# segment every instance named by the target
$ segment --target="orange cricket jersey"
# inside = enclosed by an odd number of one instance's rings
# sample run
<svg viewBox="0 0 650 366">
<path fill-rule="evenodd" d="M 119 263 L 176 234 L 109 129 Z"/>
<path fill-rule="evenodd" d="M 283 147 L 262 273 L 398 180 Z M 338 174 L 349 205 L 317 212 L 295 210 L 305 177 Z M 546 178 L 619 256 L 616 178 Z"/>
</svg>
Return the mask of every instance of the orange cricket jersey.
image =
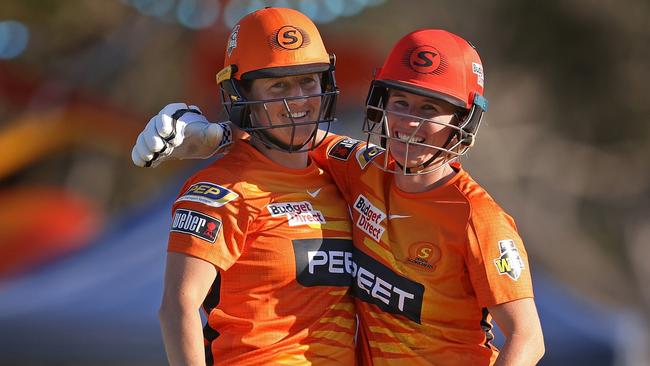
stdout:
<svg viewBox="0 0 650 366">
<path fill-rule="evenodd" d="M 354 365 L 355 308 L 350 291 L 351 277 L 345 266 L 350 266 L 352 253 L 351 229 L 347 207 L 330 176 L 312 162 L 306 169 L 296 170 L 285 168 L 269 160 L 244 140 L 239 140 L 227 156 L 197 173 L 186 182 L 173 206 L 173 215 L 168 250 L 204 259 L 217 267 L 218 275 L 211 291 L 205 299 L 204 308 L 208 316 L 208 323 L 204 329 L 207 364 L 222 365 Z"/>
<path fill-rule="evenodd" d="M 373 164 L 372 159 L 383 159 L 383 149 L 351 139 L 330 136 L 311 156 L 322 166 L 327 166 L 351 208 L 355 250 L 353 258 L 353 282 L 360 322 L 358 350 L 363 364 L 386 365 L 492 365 L 498 356 L 498 350 L 491 344 L 491 318 L 486 307 L 533 296 L 529 267 L 526 252 L 513 220 L 493 200 L 458 164 L 452 164 L 457 173 L 448 183 L 427 192 L 407 194 L 396 187 L 393 174 L 385 172 Z"/>
</svg>

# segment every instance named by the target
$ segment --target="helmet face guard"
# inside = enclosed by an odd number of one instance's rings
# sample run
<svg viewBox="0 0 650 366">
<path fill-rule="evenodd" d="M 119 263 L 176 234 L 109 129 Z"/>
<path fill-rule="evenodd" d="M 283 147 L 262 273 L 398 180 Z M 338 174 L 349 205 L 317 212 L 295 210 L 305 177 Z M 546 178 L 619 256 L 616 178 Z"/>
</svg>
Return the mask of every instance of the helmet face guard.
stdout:
<svg viewBox="0 0 650 366">
<path fill-rule="evenodd" d="M 371 85 L 366 104 L 366 111 L 362 131 L 367 134 L 367 142 L 383 147 L 387 153 L 383 162 L 372 161 L 383 170 L 388 172 L 405 175 L 427 174 L 442 168 L 445 164 L 456 160 L 465 154 L 473 144 L 484 112 L 487 108 L 487 100 L 476 93 L 471 109 L 459 108 L 450 123 L 446 123 L 405 113 L 387 110 L 386 105 L 390 89 L 395 87 L 389 87 L 380 81 L 375 80 Z M 429 123 L 448 128 L 450 132 L 446 142 L 439 146 L 415 141 L 417 134 Z M 406 139 L 393 136 L 388 124 L 389 118 L 407 118 L 412 121 L 418 122 L 416 128 Z M 402 165 L 397 162 L 395 158 L 396 150 L 391 148 L 400 143 L 403 147 L 404 153 L 400 157 L 402 161 L 418 160 L 412 151 L 416 149 L 419 156 L 425 155 L 429 157 L 412 166 Z M 409 92 L 413 90 L 403 90 Z"/>
<path fill-rule="evenodd" d="M 336 122 L 335 110 L 339 92 L 334 75 L 335 58 L 332 54 L 327 70 L 321 72 L 321 93 L 311 95 L 259 100 L 250 100 L 242 93 L 240 81 L 231 76 L 236 72 L 236 67 L 232 65 L 225 68 L 217 75 L 217 80 L 220 86 L 222 102 L 231 122 L 261 142 L 269 148 L 289 153 L 311 151 L 322 143 L 331 129 L 331 123 Z M 292 114 L 290 103 L 295 100 L 313 101 L 316 97 L 320 99 L 320 107 L 318 113 L 309 121 L 296 122 Z M 269 106 L 282 106 L 289 121 L 278 122 L 269 114 Z M 280 140 L 268 132 L 272 130 L 278 130 L 290 136 L 288 143 Z M 296 129 L 311 125 L 312 129 L 307 138 L 302 137 L 298 138 Z M 265 116 L 268 125 L 261 125 L 255 120 Z M 326 131 L 322 136 L 318 136 L 318 129 Z M 298 73 L 285 73 L 284 76 L 300 75 Z M 263 113 L 261 117 L 258 113 Z"/>
</svg>

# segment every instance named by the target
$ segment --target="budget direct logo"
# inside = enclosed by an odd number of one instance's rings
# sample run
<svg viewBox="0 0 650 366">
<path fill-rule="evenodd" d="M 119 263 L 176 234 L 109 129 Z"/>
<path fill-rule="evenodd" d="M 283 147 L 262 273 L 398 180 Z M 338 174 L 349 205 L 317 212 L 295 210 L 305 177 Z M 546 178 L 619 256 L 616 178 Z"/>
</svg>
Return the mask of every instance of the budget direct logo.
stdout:
<svg viewBox="0 0 650 366">
<path fill-rule="evenodd" d="M 356 221 L 356 226 L 371 237 L 374 241 L 379 242 L 385 230 L 381 223 L 386 217 L 386 214 L 381 210 L 372 204 L 369 199 L 362 195 L 359 195 L 356 200 L 353 207 L 360 214 L 358 219 Z"/>
<path fill-rule="evenodd" d="M 283 216 L 287 218 L 289 226 L 314 225 L 319 226 L 326 223 L 325 217 L 320 210 L 316 210 L 310 202 L 306 201 L 302 201 L 300 202 L 288 202 L 268 204 L 267 209 L 272 217 L 279 217 Z"/>
</svg>

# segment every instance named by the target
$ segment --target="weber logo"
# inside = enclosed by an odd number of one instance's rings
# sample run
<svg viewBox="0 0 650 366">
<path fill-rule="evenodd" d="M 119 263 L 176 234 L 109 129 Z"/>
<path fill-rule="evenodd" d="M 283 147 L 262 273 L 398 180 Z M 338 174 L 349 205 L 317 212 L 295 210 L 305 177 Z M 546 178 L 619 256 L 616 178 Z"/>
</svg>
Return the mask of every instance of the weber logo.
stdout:
<svg viewBox="0 0 650 366">
<path fill-rule="evenodd" d="M 350 287 L 352 278 L 351 276 L 352 270 L 352 240 L 345 239 L 319 238 L 317 239 L 297 239 L 292 241 L 296 263 L 296 276 L 298 283 L 306 287 L 315 286 L 343 286 Z"/>
<path fill-rule="evenodd" d="M 371 237 L 375 241 L 379 242 L 385 230 L 381 223 L 386 217 L 386 214 L 373 205 L 365 196 L 359 194 L 354 204 L 354 209 L 361 214 L 356 221 L 356 226 Z"/>
<path fill-rule="evenodd" d="M 289 226 L 311 225 L 315 225 L 319 226 L 326 223 L 326 221 L 321 211 L 315 210 L 310 202 L 306 201 L 299 202 L 291 202 L 275 203 L 267 205 L 267 208 L 272 217 L 284 216 L 287 218 Z"/>
<path fill-rule="evenodd" d="M 169 231 L 187 234 L 194 236 L 211 243 L 214 243 L 221 227 L 221 221 L 217 219 L 199 212 L 185 209 L 175 209 L 171 230 Z"/>
</svg>

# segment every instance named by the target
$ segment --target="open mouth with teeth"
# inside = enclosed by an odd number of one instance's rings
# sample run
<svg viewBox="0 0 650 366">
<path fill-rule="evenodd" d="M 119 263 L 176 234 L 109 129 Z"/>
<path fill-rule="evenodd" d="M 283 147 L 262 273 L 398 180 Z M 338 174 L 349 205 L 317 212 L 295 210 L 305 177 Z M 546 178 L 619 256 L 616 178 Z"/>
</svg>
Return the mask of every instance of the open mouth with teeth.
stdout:
<svg viewBox="0 0 650 366">
<path fill-rule="evenodd" d="M 410 136 L 412 135 L 404 132 L 396 131 L 394 131 L 393 136 L 399 140 L 403 142 L 419 143 L 423 143 L 425 140 L 425 138 L 421 136 L 416 135 L 412 137 Z"/>
<path fill-rule="evenodd" d="M 283 114 L 282 116 L 286 118 L 297 119 L 302 119 L 308 116 L 310 112 L 308 111 L 304 111 L 302 112 L 293 112 L 289 114 Z"/>
</svg>

